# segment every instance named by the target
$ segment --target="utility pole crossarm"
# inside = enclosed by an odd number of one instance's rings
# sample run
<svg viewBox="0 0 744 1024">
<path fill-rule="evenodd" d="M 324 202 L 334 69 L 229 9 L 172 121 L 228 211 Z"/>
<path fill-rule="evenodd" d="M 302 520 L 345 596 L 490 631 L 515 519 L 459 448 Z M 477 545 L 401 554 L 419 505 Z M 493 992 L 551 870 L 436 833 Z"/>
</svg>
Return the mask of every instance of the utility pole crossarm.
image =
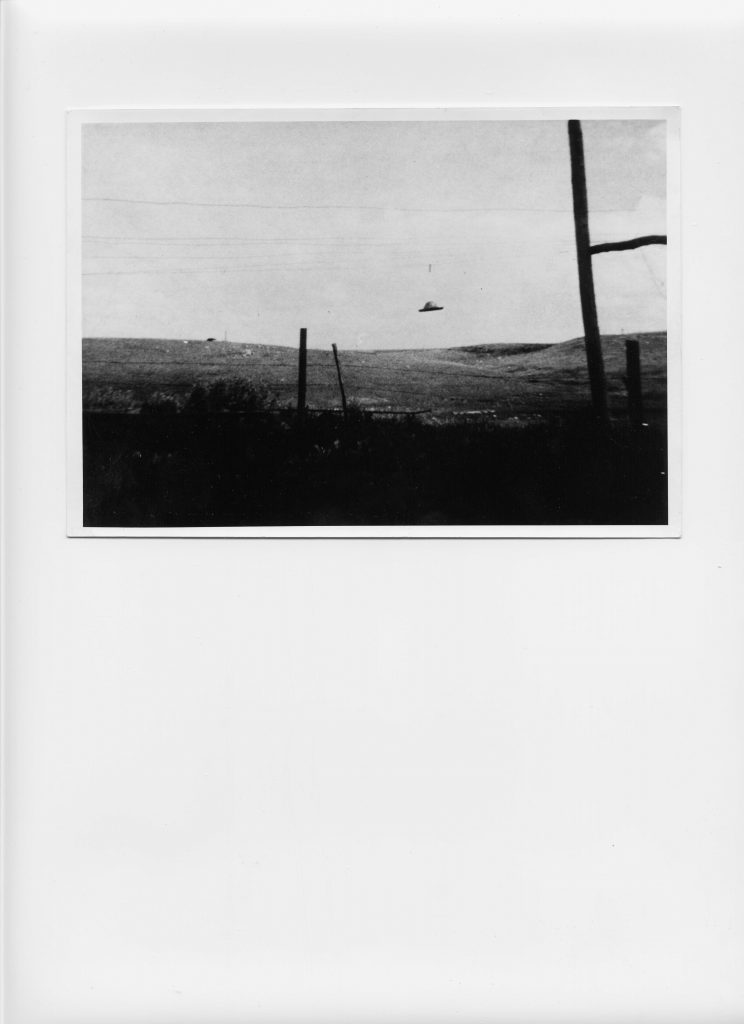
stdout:
<svg viewBox="0 0 744 1024">
<path fill-rule="evenodd" d="M 593 255 L 606 252 L 630 250 L 642 247 L 648 245 L 667 245 L 667 235 L 647 235 L 624 241 L 603 243 L 589 246 L 589 252 Z"/>
</svg>

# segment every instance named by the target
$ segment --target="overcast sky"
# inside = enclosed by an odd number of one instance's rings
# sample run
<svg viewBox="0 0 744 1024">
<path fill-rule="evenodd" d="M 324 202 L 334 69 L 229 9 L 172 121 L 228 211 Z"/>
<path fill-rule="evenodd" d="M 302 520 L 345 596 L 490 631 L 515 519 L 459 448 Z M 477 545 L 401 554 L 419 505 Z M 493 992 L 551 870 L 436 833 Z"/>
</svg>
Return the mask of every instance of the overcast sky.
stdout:
<svg viewBox="0 0 744 1024">
<path fill-rule="evenodd" d="M 566 121 L 345 122 L 98 124 L 83 127 L 83 331 L 86 336 L 208 338 L 296 346 L 299 327 L 307 327 L 311 346 L 368 349 L 565 340 L 583 334 L 576 270 Z M 665 231 L 665 126 L 661 121 L 583 121 L 593 243 Z M 593 258 L 601 331 L 606 332 L 665 329 L 665 247 L 656 246 Z M 417 313 L 426 300 L 444 306 L 443 312 Z"/>
</svg>

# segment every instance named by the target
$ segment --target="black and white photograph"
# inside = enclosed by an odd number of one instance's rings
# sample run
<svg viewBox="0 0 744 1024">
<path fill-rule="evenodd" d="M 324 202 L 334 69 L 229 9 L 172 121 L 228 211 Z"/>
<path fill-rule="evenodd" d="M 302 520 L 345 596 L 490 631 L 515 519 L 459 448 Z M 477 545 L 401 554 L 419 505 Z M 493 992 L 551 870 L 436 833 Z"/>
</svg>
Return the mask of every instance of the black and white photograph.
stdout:
<svg viewBox="0 0 744 1024">
<path fill-rule="evenodd" d="M 624 111 L 299 111 L 88 114 L 70 118 L 71 278 L 81 312 L 71 328 L 71 531 L 288 530 L 306 533 L 398 531 L 473 535 L 560 530 L 673 532 L 678 529 L 670 390 L 678 339 L 667 293 L 674 294 L 674 220 L 669 185 L 676 133 L 675 111 L 636 109 Z"/>
</svg>

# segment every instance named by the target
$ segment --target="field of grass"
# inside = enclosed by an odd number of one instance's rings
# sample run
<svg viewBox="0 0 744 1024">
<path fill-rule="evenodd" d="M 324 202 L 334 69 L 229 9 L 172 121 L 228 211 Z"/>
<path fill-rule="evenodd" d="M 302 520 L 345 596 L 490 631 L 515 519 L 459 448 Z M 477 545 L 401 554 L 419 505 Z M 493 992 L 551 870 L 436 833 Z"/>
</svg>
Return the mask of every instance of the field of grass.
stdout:
<svg viewBox="0 0 744 1024">
<path fill-rule="evenodd" d="M 364 409 L 424 409 L 441 414 L 488 412 L 500 419 L 512 417 L 548 417 L 582 409 L 589 399 L 583 338 L 554 345 L 479 345 L 433 350 L 339 351 L 347 400 Z M 281 408 L 296 402 L 297 350 L 289 348 L 224 342 L 151 339 L 90 339 L 83 340 L 84 407 L 88 412 L 137 411 L 155 396 L 170 396 L 181 406 L 196 385 L 207 386 L 221 380 L 235 380 L 263 390 Z M 666 336 L 662 333 L 635 334 L 640 343 L 645 406 L 651 417 L 663 416 L 666 404 Z M 332 351 L 312 348 L 308 353 L 307 403 L 311 409 L 332 409 L 341 404 Z M 626 405 L 624 337 L 608 335 L 603 340 L 610 406 L 613 413 L 622 417 Z"/>
<path fill-rule="evenodd" d="M 640 335 L 646 423 L 640 430 L 627 424 L 623 338 L 603 339 L 613 423 L 610 432 L 599 431 L 590 414 L 583 339 L 552 346 L 476 346 L 430 351 L 340 352 L 351 415 L 345 420 L 338 414 L 339 394 L 332 352 L 310 350 L 308 362 L 308 418 L 302 429 L 295 415 L 297 350 L 216 342 L 87 339 L 84 343 L 84 523 L 91 526 L 398 525 L 663 524 L 666 520 L 666 347 L 664 334 Z M 384 411 L 428 410 L 420 415 L 379 416 Z"/>
</svg>

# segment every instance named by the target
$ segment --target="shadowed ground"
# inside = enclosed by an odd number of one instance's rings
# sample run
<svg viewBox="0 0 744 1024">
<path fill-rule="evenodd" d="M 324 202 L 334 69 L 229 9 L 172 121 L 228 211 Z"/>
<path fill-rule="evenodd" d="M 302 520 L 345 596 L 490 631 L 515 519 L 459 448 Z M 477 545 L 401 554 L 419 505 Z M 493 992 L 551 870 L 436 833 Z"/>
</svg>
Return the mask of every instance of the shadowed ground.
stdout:
<svg viewBox="0 0 744 1024">
<path fill-rule="evenodd" d="M 84 343 L 84 522 L 88 526 L 441 525 L 663 524 L 667 521 L 666 350 L 664 335 L 640 335 L 646 425 L 635 430 L 627 423 L 623 339 L 603 339 L 613 424 L 608 434 L 599 433 L 590 415 L 582 340 L 554 346 L 483 346 L 433 351 L 341 353 L 348 398 L 353 404 L 348 420 L 329 410 L 339 403 L 332 352 L 310 351 L 308 397 L 312 411 L 301 431 L 293 411 L 297 352 L 287 349 L 202 342 L 91 340 Z M 369 409 L 430 409 L 425 415 L 384 417 L 370 414 Z"/>
</svg>

